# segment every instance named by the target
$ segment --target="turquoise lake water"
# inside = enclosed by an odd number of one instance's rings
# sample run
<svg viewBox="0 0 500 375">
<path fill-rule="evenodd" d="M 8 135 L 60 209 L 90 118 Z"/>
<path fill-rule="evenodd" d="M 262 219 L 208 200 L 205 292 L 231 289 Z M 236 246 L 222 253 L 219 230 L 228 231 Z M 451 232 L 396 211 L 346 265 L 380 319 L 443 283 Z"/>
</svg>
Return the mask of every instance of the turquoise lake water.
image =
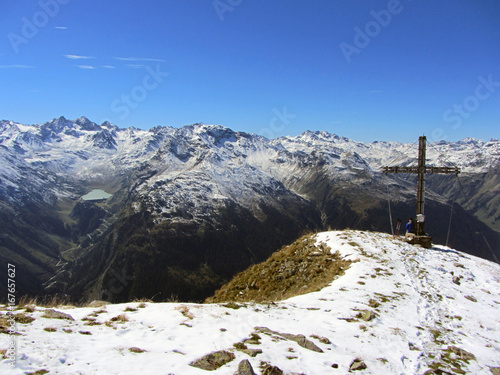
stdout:
<svg viewBox="0 0 500 375">
<path fill-rule="evenodd" d="M 110 194 L 103 190 L 99 189 L 95 189 L 83 196 L 82 195 L 82 199 L 88 201 L 97 200 L 101 200 L 106 199 L 112 196 L 112 194 Z"/>
</svg>

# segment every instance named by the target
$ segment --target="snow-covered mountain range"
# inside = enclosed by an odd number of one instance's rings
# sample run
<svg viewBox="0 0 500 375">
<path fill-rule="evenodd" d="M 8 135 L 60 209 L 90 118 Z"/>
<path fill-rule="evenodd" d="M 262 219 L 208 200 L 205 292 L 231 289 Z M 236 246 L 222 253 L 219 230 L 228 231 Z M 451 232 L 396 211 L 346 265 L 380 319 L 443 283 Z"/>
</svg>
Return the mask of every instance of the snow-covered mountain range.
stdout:
<svg viewBox="0 0 500 375">
<path fill-rule="evenodd" d="M 215 374 L 304 374 L 313 375 L 358 373 L 363 374 L 460 374 L 495 375 L 500 372 L 500 265 L 444 246 L 422 249 L 386 234 L 348 230 L 325 232 L 312 236 L 315 246 L 308 263 L 315 264 L 314 252 L 329 251 L 352 263 L 343 274 L 318 291 L 300 295 L 281 301 L 262 303 L 251 302 L 199 304 L 173 302 L 169 303 L 133 302 L 122 304 L 95 304 L 85 307 L 60 306 L 53 308 L 26 305 L 14 313 L 19 322 L 16 327 L 17 353 L 16 367 L 11 367 L 9 358 L 0 359 L 0 373 L 13 375 L 29 373 L 93 374 L 206 374 L 208 369 Z M 7 319 L 7 312 L 0 307 L 0 322 Z M 251 285 L 242 285 L 243 292 Z"/>
<path fill-rule="evenodd" d="M 219 125 L 193 124 L 181 128 L 159 127 L 147 130 L 133 128 L 121 129 L 107 122 L 99 125 L 84 117 L 72 121 L 61 117 L 40 125 L 24 125 L 9 121 L 0 121 L 0 213 L 2 260 L 15 259 L 26 267 L 26 287 L 33 293 L 42 293 L 47 290 L 94 297 L 109 291 L 116 273 L 129 275 L 131 282 L 124 282 L 118 293 L 108 293 L 118 300 L 133 296 L 151 296 L 157 292 L 172 293 L 191 299 L 202 299 L 225 279 L 295 238 L 304 231 L 347 227 L 391 232 L 388 201 L 393 215 L 405 219 L 414 214 L 415 180 L 412 176 L 385 176 L 380 172 L 383 165 L 416 165 L 417 146 L 392 142 L 362 143 L 325 132 L 307 132 L 295 137 L 283 137 L 272 140 L 256 135 L 234 131 Z M 429 144 L 427 165 L 445 166 L 458 165 L 463 171 L 459 180 L 454 176 L 429 176 L 426 211 L 428 215 L 427 229 L 437 242 L 446 241 L 452 201 L 455 203 L 449 244 L 492 260 L 498 250 L 499 210 L 500 142 L 466 139 L 456 143 L 442 142 Z M 105 201 L 85 201 L 80 198 L 95 188 L 114 195 Z M 156 284 L 148 280 L 152 273 L 159 275 Z M 257 231 L 264 240 L 256 239 Z"/>
</svg>

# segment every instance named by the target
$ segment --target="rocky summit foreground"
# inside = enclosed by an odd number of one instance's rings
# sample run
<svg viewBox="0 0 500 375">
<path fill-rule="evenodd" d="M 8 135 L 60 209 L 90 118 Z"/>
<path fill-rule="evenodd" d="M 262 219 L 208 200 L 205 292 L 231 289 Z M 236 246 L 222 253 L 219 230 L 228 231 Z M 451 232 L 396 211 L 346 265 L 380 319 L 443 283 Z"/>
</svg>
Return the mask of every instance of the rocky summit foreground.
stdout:
<svg viewBox="0 0 500 375">
<path fill-rule="evenodd" d="M 204 304 L 138 302 L 90 307 L 56 307 L 57 314 L 36 306 L 25 306 L 16 311 L 18 352 L 17 367 L 11 368 L 5 359 L 0 364 L 0 373 L 17 375 L 44 370 L 51 373 L 114 374 L 206 374 L 208 369 L 215 374 L 345 374 L 349 372 L 364 374 L 496 374 L 500 369 L 500 265 L 442 246 L 425 249 L 411 245 L 385 234 L 356 231 L 334 231 L 317 234 L 315 238 L 318 253 L 327 247 L 352 264 L 327 286 L 318 291 L 295 296 L 282 301 L 261 303 L 245 302 L 231 302 Z M 3 310 L 1 319 L 5 319 L 7 313 Z"/>
</svg>

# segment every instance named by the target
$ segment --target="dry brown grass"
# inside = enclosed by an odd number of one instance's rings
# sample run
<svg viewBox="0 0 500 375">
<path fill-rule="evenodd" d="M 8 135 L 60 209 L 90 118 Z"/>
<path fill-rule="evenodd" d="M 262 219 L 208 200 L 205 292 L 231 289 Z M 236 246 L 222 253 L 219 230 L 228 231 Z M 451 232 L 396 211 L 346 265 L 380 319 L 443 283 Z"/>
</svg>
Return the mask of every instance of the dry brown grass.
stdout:
<svg viewBox="0 0 500 375">
<path fill-rule="evenodd" d="M 323 244 L 316 246 L 316 235 L 306 235 L 289 245 L 276 252 L 266 261 L 253 266 L 237 275 L 227 284 L 217 291 L 214 296 L 205 301 L 209 303 L 219 302 L 262 302 L 282 300 L 295 296 L 320 290 L 332 282 L 335 277 L 342 275 L 352 262 L 342 259 L 337 251 L 332 254 L 331 249 Z"/>
<path fill-rule="evenodd" d="M 59 308 L 66 307 L 64 308 L 83 307 L 94 307 L 98 308 L 102 307 L 102 309 L 95 314 L 98 314 L 106 312 L 105 305 L 110 303 L 103 301 L 95 301 L 84 303 L 75 303 L 68 298 L 68 296 L 61 295 L 49 296 L 33 296 L 25 295 L 21 297 L 17 306 L 17 310 L 25 309 L 25 311 L 31 313 L 36 311 L 37 307 L 46 308 Z M 130 302 L 138 303 L 137 308 L 143 308 L 147 307 L 146 303 L 153 303 L 153 301 L 149 299 L 137 299 L 137 298 Z M 7 310 L 7 305 L 0 305 L 0 310 Z M 128 311 L 134 311 L 134 307 L 130 307 Z"/>
<path fill-rule="evenodd" d="M 76 305 L 69 300 L 67 296 L 58 295 L 47 297 L 35 297 L 26 295 L 21 297 L 18 304 L 19 308 L 35 308 L 35 306 L 48 308 L 52 308 L 64 306 L 69 306 L 76 307 Z"/>
<path fill-rule="evenodd" d="M 14 315 L 15 320 L 17 323 L 24 324 L 29 324 L 35 320 L 36 319 L 32 317 L 23 313 L 19 313 L 19 314 Z"/>
<path fill-rule="evenodd" d="M 4 327 L 4 328 L 10 325 L 10 322 L 8 318 L 8 315 L 0 315 L 0 327 Z"/>
<path fill-rule="evenodd" d="M 40 369 L 42 370 L 38 370 L 34 372 L 26 373 L 26 375 L 42 375 L 47 374 L 50 372 L 44 369 Z"/>
<path fill-rule="evenodd" d="M 154 302 L 150 299 L 144 298 L 137 299 L 139 298 L 135 298 L 132 302 L 137 303 L 152 303 Z"/>
<path fill-rule="evenodd" d="M 121 314 L 119 315 L 114 317 L 110 319 L 111 322 L 124 323 L 130 320 L 128 318 L 125 314 Z"/>
<path fill-rule="evenodd" d="M 92 320 L 87 322 L 83 325 L 88 326 L 92 326 L 100 325 L 104 324 L 95 320 Z"/>
<path fill-rule="evenodd" d="M 136 347 L 130 347 L 129 350 L 130 352 L 137 353 L 141 353 L 146 352 L 146 350 Z"/>
</svg>

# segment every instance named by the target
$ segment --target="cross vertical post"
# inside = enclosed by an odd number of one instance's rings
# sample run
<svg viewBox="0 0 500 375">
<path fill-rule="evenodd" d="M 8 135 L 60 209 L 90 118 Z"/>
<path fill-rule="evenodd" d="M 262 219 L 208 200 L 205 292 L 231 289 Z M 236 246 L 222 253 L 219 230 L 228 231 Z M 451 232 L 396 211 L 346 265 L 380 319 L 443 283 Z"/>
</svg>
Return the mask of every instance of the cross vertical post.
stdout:
<svg viewBox="0 0 500 375">
<path fill-rule="evenodd" d="M 418 175 L 417 186 L 417 203 L 416 212 L 415 231 L 414 235 L 411 239 L 410 243 L 418 243 L 425 247 L 432 247 L 431 241 L 433 239 L 425 233 L 425 217 L 424 213 L 425 193 L 425 173 L 440 174 L 454 174 L 458 175 L 461 170 L 457 167 L 444 167 L 426 166 L 426 136 L 420 136 L 419 141 L 418 166 L 386 166 L 382 168 L 385 174 L 392 173 L 405 173 L 416 174 Z"/>
<path fill-rule="evenodd" d="M 424 214 L 425 192 L 426 155 L 426 137 L 422 135 L 419 139 L 418 171 L 417 196 L 416 218 L 415 229 L 416 236 L 425 235 L 425 218 Z"/>
</svg>

